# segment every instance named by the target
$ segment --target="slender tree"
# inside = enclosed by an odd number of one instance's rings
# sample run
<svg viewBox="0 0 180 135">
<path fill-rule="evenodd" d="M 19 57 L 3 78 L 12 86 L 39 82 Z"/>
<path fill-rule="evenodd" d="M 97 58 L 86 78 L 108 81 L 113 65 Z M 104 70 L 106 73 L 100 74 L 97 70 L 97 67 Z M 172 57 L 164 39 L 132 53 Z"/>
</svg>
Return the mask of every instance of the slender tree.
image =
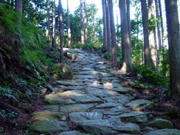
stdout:
<svg viewBox="0 0 180 135">
<path fill-rule="evenodd" d="M 52 13 L 52 18 L 53 22 L 52 27 L 52 47 L 56 48 L 56 26 L 55 13 L 55 0 L 53 0 L 53 4 Z"/>
<path fill-rule="evenodd" d="M 107 51 L 107 24 L 106 19 L 107 21 L 106 16 L 106 0 L 102 0 L 102 4 L 103 16 L 103 51 Z"/>
<path fill-rule="evenodd" d="M 71 31 L 70 24 L 69 11 L 69 4 L 68 0 L 67 1 L 67 15 L 68 29 L 68 47 L 72 48 L 71 47 Z"/>
<path fill-rule="evenodd" d="M 22 11 L 23 1 L 21 0 L 15 0 L 15 11 L 21 13 L 22 13 Z"/>
<path fill-rule="evenodd" d="M 127 7 L 127 18 L 128 26 L 128 30 L 130 38 L 131 39 L 131 27 L 130 14 L 130 2 L 131 1 L 127 0 L 126 1 L 127 5 L 126 3 Z M 131 40 L 129 41 L 131 42 Z"/>
<path fill-rule="evenodd" d="M 49 0 L 47 0 L 47 25 L 46 34 L 46 38 L 49 39 L 49 33 L 50 29 L 49 18 Z"/>
<path fill-rule="evenodd" d="M 84 30 L 83 17 L 83 4 L 82 0 L 80 0 L 81 14 L 81 44 L 84 44 Z"/>
<path fill-rule="evenodd" d="M 107 52 L 111 53 L 111 35 L 110 30 L 111 32 L 110 21 L 109 8 L 108 0 L 106 0 L 106 16 L 107 30 Z"/>
<path fill-rule="evenodd" d="M 121 71 L 125 73 L 129 72 L 133 69 L 130 68 L 132 68 L 131 63 L 131 48 L 130 37 L 128 27 L 127 11 L 127 9 L 126 0 L 119 0 L 120 11 L 121 19 L 121 35 L 122 51 L 122 63 L 123 61 Z"/>
<path fill-rule="evenodd" d="M 158 0 L 159 6 L 159 10 L 160 18 L 161 30 L 162 44 L 162 49 L 164 46 L 164 38 L 163 40 L 164 36 L 164 32 L 163 21 L 162 11 L 161 0 Z"/>
<path fill-rule="evenodd" d="M 151 68 L 156 71 L 157 69 L 157 46 L 156 42 L 155 29 L 155 23 L 154 25 L 155 21 L 154 23 L 155 18 L 154 15 L 154 11 L 153 0 L 148 0 L 148 11 L 149 27 L 149 43 L 151 55 Z"/>
<path fill-rule="evenodd" d="M 158 41 L 159 49 L 162 49 L 162 39 L 160 29 L 160 21 L 159 8 L 157 0 L 155 0 L 156 13 L 157 23 L 157 29 Z"/>
<path fill-rule="evenodd" d="M 84 36 L 85 34 L 85 43 L 87 46 L 87 35 L 88 31 L 87 27 L 87 23 L 86 10 L 86 0 L 84 0 L 84 19 L 85 31 Z"/>
<path fill-rule="evenodd" d="M 171 97 L 179 99 L 180 97 L 180 37 L 179 24 L 178 11 L 177 0 L 165 0 L 166 14 L 167 22 L 168 36 L 169 52 L 170 70 L 170 85 Z"/>
<path fill-rule="evenodd" d="M 63 20 L 62 15 L 63 13 L 61 0 L 59 0 L 59 26 L 60 40 L 60 51 L 61 57 L 60 58 L 60 62 L 63 63 L 63 25 L 62 27 Z"/>
<path fill-rule="evenodd" d="M 112 0 L 108 0 L 109 6 L 110 19 L 111 31 L 111 62 L 115 63 L 116 65 L 117 59 L 117 49 L 116 40 L 115 29 L 114 20 L 113 7 Z"/>
<path fill-rule="evenodd" d="M 145 65 L 149 67 L 150 67 L 151 63 L 151 57 L 150 53 L 149 40 L 148 25 L 148 12 L 146 0 L 141 0 L 141 4 L 142 16 L 143 27 L 144 43 L 144 55 Z"/>
</svg>

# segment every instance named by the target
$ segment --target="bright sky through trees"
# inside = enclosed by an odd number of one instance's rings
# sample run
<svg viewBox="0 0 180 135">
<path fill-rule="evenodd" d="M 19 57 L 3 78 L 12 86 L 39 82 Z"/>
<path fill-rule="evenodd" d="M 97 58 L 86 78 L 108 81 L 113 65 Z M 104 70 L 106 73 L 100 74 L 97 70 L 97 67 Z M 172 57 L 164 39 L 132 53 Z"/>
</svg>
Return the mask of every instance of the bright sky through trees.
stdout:
<svg viewBox="0 0 180 135">
<path fill-rule="evenodd" d="M 96 6 L 98 9 L 98 16 L 101 17 L 102 17 L 102 9 L 101 0 L 86 0 L 86 3 L 89 4 L 96 4 Z M 69 9 L 72 14 L 77 8 L 80 4 L 80 0 L 69 0 Z M 67 7 L 67 0 L 62 0 L 62 4 L 64 9 L 68 8 Z M 56 0 L 57 2 L 59 1 L 57 0 Z"/>
</svg>

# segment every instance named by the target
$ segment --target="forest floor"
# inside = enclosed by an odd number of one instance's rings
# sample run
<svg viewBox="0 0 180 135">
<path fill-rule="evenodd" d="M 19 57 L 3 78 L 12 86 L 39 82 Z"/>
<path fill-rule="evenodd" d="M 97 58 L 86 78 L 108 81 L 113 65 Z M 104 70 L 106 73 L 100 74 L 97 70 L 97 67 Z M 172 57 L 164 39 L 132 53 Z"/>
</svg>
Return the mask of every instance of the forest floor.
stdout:
<svg viewBox="0 0 180 135">
<path fill-rule="evenodd" d="M 138 79 L 132 75 L 123 75 L 107 61 L 102 59 L 100 56 L 77 49 L 65 49 L 70 53 L 75 54 L 76 59 L 70 60 L 72 69 L 74 74 L 72 79 L 68 80 L 54 80 L 49 83 L 53 86 L 53 89 L 44 89 L 45 92 L 38 96 L 36 100 L 33 100 L 31 105 L 27 106 L 25 109 L 32 113 L 22 114 L 16 121 L 18 125 L 14 131 L 9 131 L 5 134 L 24 135 L 68 135 L 127 135 L 131 134 L 144 135 L 152 135 L 156 134 L 161 135 L 180 135 L 180 115 L 178 102 L 163 96 L 164 92 L 161 87 L 145 88 L 135 87 L 133 81 Z"/>
</svg>

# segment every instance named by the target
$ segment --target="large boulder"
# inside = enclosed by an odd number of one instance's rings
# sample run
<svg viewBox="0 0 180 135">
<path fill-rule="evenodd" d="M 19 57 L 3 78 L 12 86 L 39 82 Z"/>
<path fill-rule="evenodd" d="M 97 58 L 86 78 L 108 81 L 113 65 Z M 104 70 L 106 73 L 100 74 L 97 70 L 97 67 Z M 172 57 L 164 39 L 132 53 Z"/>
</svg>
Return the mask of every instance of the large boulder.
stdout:
<svg viewBox="0 0 180 135">
<path fill-rule="evenodd" d="M 173 123 L 170 121 L 165 119 L 157 118 L 156 119 L 148 123 L 148 126 L 159 128 L 163 129 L 164 128 L 169 128 L 169 129 L 173 128 Z"/>
<path fill-rule="evenodd" d="M 54 66 L 53 74 L 55 78 L 72 79 L 71 78 L 73 77 L 73 73 L 71 68 L 66 64 L 62 63 L 59 63 Z"/>
<path fill-rule="evenodd" d="M 74 60 L 78 57 L 74 56 L 76 55 L 67 51 L 65 51 L 64 54 L 65 57 L 71 60 Z"/>
</svg>

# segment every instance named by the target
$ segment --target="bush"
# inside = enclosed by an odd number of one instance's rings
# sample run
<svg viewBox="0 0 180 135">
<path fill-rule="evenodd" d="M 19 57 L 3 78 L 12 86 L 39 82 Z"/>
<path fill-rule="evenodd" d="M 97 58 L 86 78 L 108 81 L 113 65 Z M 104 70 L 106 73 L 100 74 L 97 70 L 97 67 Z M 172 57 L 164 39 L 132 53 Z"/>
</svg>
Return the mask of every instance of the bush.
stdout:
<svg viewBox="0 0 180 135">
<path fill-rule="evenodd" d="M 161 86 L 168 87 L 168 85 L 169 81 L 168 81 L 167 77 L 164 76 L 159 73 L 154 71 L 150 68 L 145 65 L 137 65 L 133 64 L 133 72 L 138 75 L 138 77 L 147 81 L 155 85 L 159 85 Z"/>
</svg>

